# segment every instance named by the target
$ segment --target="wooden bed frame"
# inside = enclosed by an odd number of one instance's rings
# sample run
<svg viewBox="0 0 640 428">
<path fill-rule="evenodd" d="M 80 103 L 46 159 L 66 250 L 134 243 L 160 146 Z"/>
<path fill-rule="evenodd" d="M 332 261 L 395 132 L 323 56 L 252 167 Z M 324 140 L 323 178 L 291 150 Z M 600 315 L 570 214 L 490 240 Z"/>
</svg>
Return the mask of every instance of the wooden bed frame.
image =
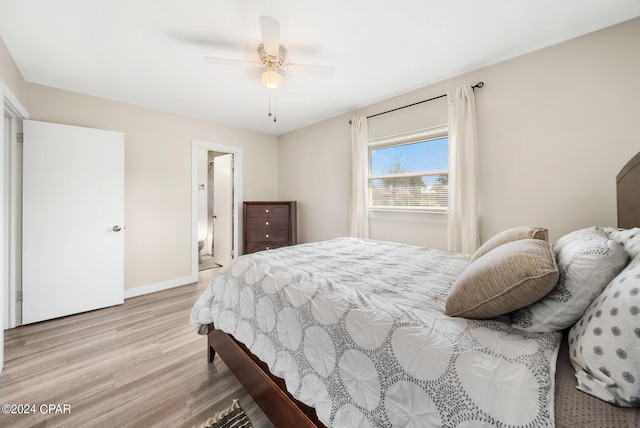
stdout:
<svg viewBox="0 0 640 428">
<path fill-rule="evenodd" d="M 314 409 L 297 400 L 286 390 L 284 380 L 273 375 L 269 371 L 267 365 L 256 357 L 241 343 L 237 341 L 230 335 L 210 326 L 210 330 L 208 334 L 209 357 L 209 363 L 213 362 L 216 353 L 218 353 L 225 363 L 234 374 L 261 409 L 276 427 L 324 427 L 317 417 Z"/>
<path fill-rule="evenodd" d="M 638 197 L 640 190 L 640 151 L 623 167 L 616 177 L 618 226 L 621 228 L 631 228 L 640 226 L 640 197 Z"/>
<path fill-rule="evenodd" d="M 284 380 L 270 374 L 266 364 L 253 355 L 245 346 L 226 333 L 209 326 L 208 340 L 209 352 L 209 362 L 212 362 L 217 352 L 220 356 L 267 416 L 276 427 L 324 427 L 317 417 L 314 409 L 297 400 L 286 390 Z M 617 195 L 618 227 L 627 228 L 640 226 L 640 199 L 638 195 L 640 187 L 640 153 L 638 153 L 623 167 L 617 177 Z M 570 382 L 575 381 L 574 375 L 566 369 L 557 371 L 556 380 L 556 395 L 582 395 L 588 402 L 587 408 L 593 409 L 596 419 L 591 419 L 590 415 L 580 414 L 585 421 L 602 421 L 603 416 L 608 426 L 634 426 L 640 417 L 637 409 L 618 408 L 578 391 Z M 556 409 L 556 426 L 575 426 L 577 414 L 572 416 L 566 414 L 559 418 L 557 406 Z M 567 353 L 566 357 L 559 355 L 559 362 L 570 368 L 566 345 L 562 345 L 561 352 Z"/>
</svg>

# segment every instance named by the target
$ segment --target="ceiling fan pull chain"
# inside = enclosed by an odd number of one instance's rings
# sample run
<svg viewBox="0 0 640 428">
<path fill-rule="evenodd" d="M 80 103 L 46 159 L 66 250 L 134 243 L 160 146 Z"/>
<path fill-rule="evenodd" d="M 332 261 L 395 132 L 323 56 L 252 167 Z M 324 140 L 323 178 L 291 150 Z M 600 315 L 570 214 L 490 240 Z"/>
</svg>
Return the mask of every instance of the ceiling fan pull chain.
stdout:
<svg viewBox="0 0 640 428">
<path fill-rule="evenodd" d="M 272 94 L 272 88 L 270 87 L 268 88 L 269 98 L 269 107 L 268 116 L 270 119 L 273 115 L 273 121 L 276 122 L 276 98 L 275 94 Z M 272 111 L 272 103 L 273 105 L 273 114 Z"/>
</svg>

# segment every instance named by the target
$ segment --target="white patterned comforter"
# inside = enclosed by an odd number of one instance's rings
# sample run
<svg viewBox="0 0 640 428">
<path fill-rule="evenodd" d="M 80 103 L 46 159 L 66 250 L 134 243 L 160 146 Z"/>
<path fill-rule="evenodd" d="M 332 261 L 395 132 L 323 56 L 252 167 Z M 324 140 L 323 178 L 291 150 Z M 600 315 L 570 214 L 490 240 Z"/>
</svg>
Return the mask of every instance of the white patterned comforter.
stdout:
<svg viewBox="0 0 640 428">
<path fill-rule="evenodd" d="M 191 320 L 195 328 L 212 323 L 215 327 L 233 335 L 269 366 L 272 373 L 283 378 L 293 396 L 316 409 L 319 418 L 325 425 L 338 427 L 399 426 L 407 427 L 554 426 L 553 404 L 555 365 L 561 334 L 532 334 L 517 330 L 498 320 L 470 320 L 444 316 L 444 304 L 450 285 L 469 262 L 467 257 L 434 250 L 393 243 L 349 238 L 338 239 L 283 248 L 240 257 L 234 264 L 220 270 L 192 309 Z"/>
</svg>

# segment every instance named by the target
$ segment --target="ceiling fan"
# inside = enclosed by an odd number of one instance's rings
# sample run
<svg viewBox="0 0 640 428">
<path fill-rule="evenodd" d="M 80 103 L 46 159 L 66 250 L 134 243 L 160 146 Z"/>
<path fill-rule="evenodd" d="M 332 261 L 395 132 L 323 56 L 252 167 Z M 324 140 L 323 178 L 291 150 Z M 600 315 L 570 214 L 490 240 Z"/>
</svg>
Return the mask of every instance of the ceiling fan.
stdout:
<svg viewBox="0 0 640 428">
<path fill-rule="evenodd" d="M 335 72 L 334 68 L 329 66 L 302 64 L 285 63 L 286 54 L 286 50 L 280 43 L 280 25 L 277 20 L 269 16 L 260 16 L 260 22 L 262 37 L 262 43 L 258 49 L 259 57 L 261 62 L 256 62 L 245 60 L 227 58 L 211 57 L 204 57 L 205 61 L 212 64 L 249 66 L 255 68 L 266 68 L 266 70 L 262 75 L 262 81 L 264 85 L 271 89 L 277 89 L 282 83 L 282 76 L 278 74 L 278 70 L 283 70 L 287 72 L 296 72 L 323 77 L 332 77 Z"/>
</svg>

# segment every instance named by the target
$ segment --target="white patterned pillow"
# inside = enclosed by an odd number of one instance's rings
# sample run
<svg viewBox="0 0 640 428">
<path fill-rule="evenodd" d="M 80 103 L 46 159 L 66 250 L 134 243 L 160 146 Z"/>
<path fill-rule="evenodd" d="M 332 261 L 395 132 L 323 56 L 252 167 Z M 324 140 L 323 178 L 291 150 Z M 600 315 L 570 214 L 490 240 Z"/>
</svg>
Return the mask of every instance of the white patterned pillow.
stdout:
<svg viewBox="0 0 640 428">
<path fill-rule="evenodd" d="M 554 251 L 557 253 L 561 251 L 564 247 L 570 244 L 580 241 L 591 240 L 601 238 L 603 235 L 604 230 L 601 228 L 593 226 L 594 227 L 590 227 L 573 231 L 559 238 L 553 245 Z"/>
<path fill-rule="evenodd" d="M 624 247 L 627 252 L 631 258 L 635 258 L 640 252 L 640 228 L 625 229 L 605 228 L 605 232 L 614 240 Z"/>
<path fill-rule="evenodd" d="M 615 405 L 626 407 L 640 407 L 640 331 L 640 256 L 636 256 L 630 263 L 605 289 L 599 297 L 595 299 L 581 319 L 569 332 L 569 348 L 571 361 L 576 371 L 579 389 Z"/>
<path fill-rule="evenodd" d="M 553 247 L 559 270 L 558 282 L 551 292 L 538 301 L 511 314 L 513 327 L 536 333 L 564 330 L 572 325 L 581 317 L 588 306 L 603 289 L 624 267 L 628 260 L 627 254 L 622 246 L 607 236 L 603 229 L 592 227 L 572 232 L 559 239 Z"/>
</svg>

